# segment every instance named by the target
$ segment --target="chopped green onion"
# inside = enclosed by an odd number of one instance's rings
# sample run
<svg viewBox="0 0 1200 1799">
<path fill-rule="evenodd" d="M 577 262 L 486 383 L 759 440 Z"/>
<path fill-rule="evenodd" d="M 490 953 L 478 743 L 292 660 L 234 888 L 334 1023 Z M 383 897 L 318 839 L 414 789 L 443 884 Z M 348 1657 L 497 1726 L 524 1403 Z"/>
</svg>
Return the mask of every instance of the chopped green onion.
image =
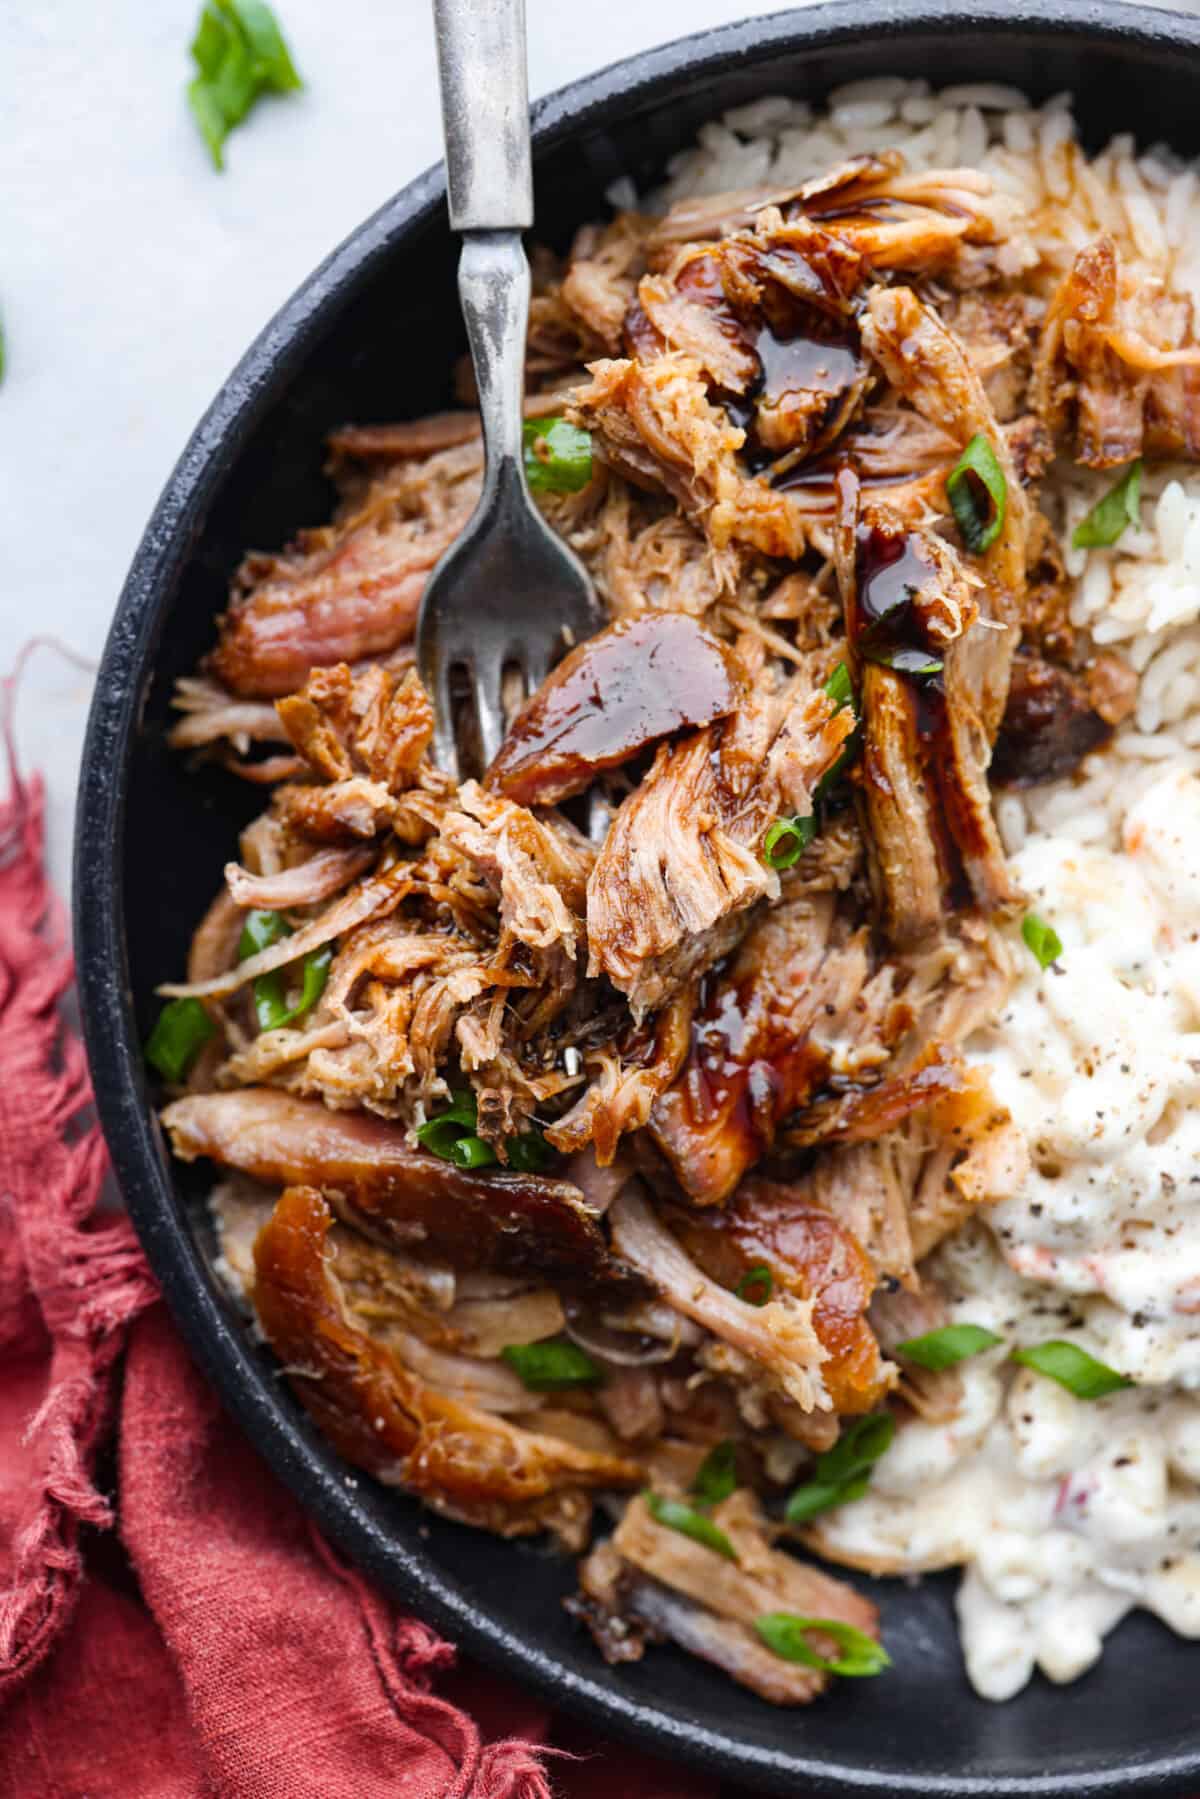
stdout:
<svg viewBox="0 0 1200 1799">
<path fill-rule="evenodd" d="M 263 92 L 291 92 L 303 86 L 272 10 L 261 0 L 206 0 L 190 49 L 198 73 L 187 88 L 190 107 L 217 170 L 224 168 L 223 147 L 229 132 L 243 121 Z"/>
<path fill-rule="evenodd" d="M 760 1307 L 768 1303 L 772 1295 L 774 1278 L 770 1267 L 764 1264 L 760 1264 L 753 1267 L 742 1276 L 735 1289 L 735 1295 L 749 1304 Z"/>
<path fill-rule="evenodd" d="M 1143 466 L 1141 458 L 1137 458 L 1129 466 L 1114 485 L 1086 515 L 1075 529 L 1072 538 L 1073 548 L 1109 547 L 1119 539 L 1128 525 L 1138 526 L 1140 522 L 1141 481 Z"/>
<path fill-rule="evenodd" d="M 785 1518 L 792 1524 L 802 1523 L 823 1511 L 862 1497 L 867 1490 L 873 1465 L 890 1445 L 895 1431 L 895 1418 L 891 1413 L 883 1412 L 861 1416 L 844 1428 L 837 1443 L 816 1460 L 813 1479 L 795 1490 L 789 1498 L 785 1510 Z"/>
<path fill-rule="evenodd" d="M 648 1490 L 643 1495 L 648 1508 L 657 1522 L 681 1533 L 735 1562 L 739 1559 L 736 1551 L 727 1534 L 702 1513 L 682 1501 L 660 1496 Z"/>
<path fill-rule="evenodd" d="M 162 1009 L 145 1046 L 145 1057 L 168 1082 L 177 1083 L 184 1079 L 204 1046 L 214 1034 L 217 1027 L 198 998 L 190 997 L 170 1001 Z"/>
<path fill-rule="evenodd" d="M 795 864 L 816 835 L 816 822 L 814 816 L 798 816 L 778 818 L 769 828 L 764 838 L 763 859 L 769 867 L 778 870 L 786 870 Z"/>
<path fill-rule="evenodd" d="M 730 1496 L 737 1487 L 736 1448 L 732 1440 L 724 1440 L 713 1447 L 702 1462 L 691 1484 L 690 1493 L 702 1506 L 712 1506 L 720 1503 Z"/>
<path fill-rule="evenodd" d="M 881 1644 L 854 1627 L 837 1620 L 805 1617 L 785 1612 L 775 1612 L 755 1618 L 755 1629 L 770 1650 L 782 1659 L 807 1665 L 822 1671 L 846 1677 L 873 1677 L 891 1665 L 891 1659 Z M 833 1659 L 823 1658 L 806 1640 L 813 1631 L 828 1637 L 839 1645 L 842 1653 Z"/>
<path fill-rule="evenodd" d="M 998 537 L 1004 521 L 1006 502 L 1006 480 L 991 444 L 985 435 L 979 433 L 970 441 L 947 481 L 947 493 L 956 522 L 967 548 L 975 554 L 986 550 Z"/>
<path fill-rule="evenodd" d="M 573 426 L 561 417 L 528 419 L 523 426 L 524 464 L 528 486 L 532 492 L 577 492 L 587 485 L 592 476 L 592 442 L 590 433 Z"/>
<path fill-rule="evenodd" d="M 837 711 L 853 703 L 853 689 L 848 667 L 845 661 L 841 661 L 837 665 L 825 684 L 825 692 L 833 702 Z"/>
<path fill-rule="evenodd" d="M 1021 928 L 1022 938 L 1043 970 L 1057 961 L 1063 950 L 1062 942 L 1053 927 L 1031 912 L 1025 916 Z"/>
<path fill-rule="evenodd" d="M 1012 1355 L 1013 1360 L 1055 1380 L 1079 1399 L 1093 1400 L 1133 1384 L 1130 1380 L 1071 1342 L 1060 1340 L 1052 1340 L 1039 1345 L 1015 1350 Z"/>
<path fill-rule="evenodd" d="M 474 1169 L 495 1164 L 498 1158 L 492 1146 L 476 1135 L 471 1134 L 459 1136 L 449 1147 L 448 1154 L 444 1157 L 463 1169 Z"/>
<path fill-rule="evenodd" d="M 521 1345 L 509 1345 L 501 1351 L 502 1358 L 516 1373 L 527 1388 L 536 1392 L 551 1392 L 597 1381 L 601 1378 L 601 1371 L 584 1350 L 568 1339 L 562 1338 Z"/>
<path fill-rule="evenodd" d="M 930 676 L 941 672 L 944 666 L 943 660 L 916 646 L 904 646 L 874 649 L 865 644 L 862 652 L 866 659 L 899 672 L 915 676 Z"/>
<path fill-rule="evenodd" d="M 899 1344 L 895 1353 L 931 1371 L 941 1371 L 1002 1342 L 1002 1337 L 984 1327 L 971 1323 L 959 1323 L 945 1326 Z"/>
<path fill-rule="evenodd" d="M 323 993 L 333 958 L 333 950 L 329 945 L 308 954 L 302 961 L 301 995 L 293 1006 L 288 1005 L 284 985 L 285 976 L 283 970 L 273 970 L 255 980 L 253 987 L 255 1011 L 260 1030 L 266 1032 L 290 1025 L 313 1008 Z"/>
<path fill-rule="evenodd" d="M 504 1146 L 507 1158 L 507 1166 L 515 1172 L 538 1172 L 545 1168 L 550 1159 L 551 1151 L 540 1131 L 531 1130 L 525 1133 L 507 1139 Z"/>
<path fill-rule="evenodd" d="M 238 945 L 238 960 L 243 961 L 280 941 L 292 933 L 292 928 L 280 912 L 254 908 L 246 914 Z"/>
</svg>

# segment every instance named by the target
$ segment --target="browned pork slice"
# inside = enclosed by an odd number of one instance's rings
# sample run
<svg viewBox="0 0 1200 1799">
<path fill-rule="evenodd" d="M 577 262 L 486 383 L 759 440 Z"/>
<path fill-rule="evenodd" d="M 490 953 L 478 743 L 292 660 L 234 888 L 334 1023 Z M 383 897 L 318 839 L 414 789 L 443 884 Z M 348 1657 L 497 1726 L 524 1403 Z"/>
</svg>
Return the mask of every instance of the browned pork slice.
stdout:
<svg viewBox="0 0 1200 1799">
<path fill-rule="evenodd" d="M 826 1353 L 821 1372 L 835 1412 L 854 1415 L 874 1409 L 892 1383 L 896 1372 L 880 1356 L 880 1347 L 865 1314 L 878 1278 L 865 1252 L 847 1228 L 808 1196 L 805 1188 L 750 1175 L 724 1207 L 699 1210 L 671 1207 L 667 1221 L 697 1265 L 722 1285 L 736 1290 L 753 1269 L 770 1269 L 771 1292 L 785 1292 L 813 1302 L 812 1327 Z M 762 1298 L 762 1289 L 750 1295 L 756 1301 Z"/>
<path fill-rule="evenodd" d="M 838 478 L 837 564 L 851 646 L 863 670 L 861 703 L 864 731 L 862 782 L 874 881 L 887 933 L 900 945 L 916 943 L 936 929 L 960 869 L 975 900 L 989 910 L 1017 900 L 991 810 L 987 779 L 992 745 L 1004 708 L 1025 578 L 1027 508 L 1006 446 L 975 374 L 941 322 L 906 289 L 873 290 L 869 318 L 863 334 L 895 383 L 906 384 L 913 402 L 941 428 L 957 430 L 963 443 L 980 433 L 992 444 L 1007 490 L 1000 534 L 974 567 L 929 530 L 907 530 L 901 518 L 880 505 L 860 509 L 859 482 L 847 469 Z"/>
<path fill-rule="evenodd" d="M 685 727 L 703 726 L 734 711 L 740 692 L 739 673 L 727 648 L 687 614 L 665 611 L 617 622 L 571 651 L 518 713 L 486 777 L 487 786 L 524 805 L 553 804 L 588 787 L 599 771 L 616 767 L 656 741 Z"/>
<path fill-rule="evenodd" d="M 550 1529 L 571 1549 L 583 1547 L 590 1518 L 592 1489 L 635 1486 L 644 1477 L 636 1462 L 583 1449 L 556 1438 L 520 1429 L 497 1416 L 443 1396 L 403 1364 L 398 1355 L 349 1321 L 326 1262 L 326 1242 L 334 1218 L 326 1201 L 314 1188 L 298 1186 L 286 1190 L 255 1244 L 254 1306 L 265 1336 L 285 1367 L 300 1399 L 338 1452 L 384 1481 L 405 1487 L 445 1514 L 510 1536 Z"/>
<path fill-rule="evenodd" d="M 878 1638 L 878 1610 L 848 1585 L 772 1546 L 766 1523 L 752 1495 L 741 1488 L 714 1510 L 713 1520 L 727 1536 L 739 1559 L 735 1562 L 657 1522 L 643 1498 L 631 1500 L 613 1536 L 597 1546 L 579 1567 L 583 1599 L 568 1606 L 589 1625 L 603 1654 L 609 1661 L 638 1660 L 646 1640 L 666 1639 L 723 1669 L 739 1682 L 776 1704 L 804 1704 L 814 1699 L 830 1678 L 818 1670 L 782 1660 L 768 1649 L 755 1629 L 755 1620 L 775 1611 L 840 1621 Z M 813 1645 L 819 1654 L 836 1655 L 836 1645 L 814 1632 Z"/>
<path fill-rule="evenodd" d="M 269 1088 L 243 1088 L 236 1091 L 188 1096 L 169 1105 L 161 1115 L 176 1154 L 185 1161 L 204 1157 L 277 1185 L 310 1184 L 324 1192 L 349 1215 L 365 1221 L 399 1247 L 432 1253 L 460 1268 L 536 1274 L 554 1282 L 621 1281 L 623 1273 L 610 1256 L 602 1232 L 575 1185 L 543 1175 L 468 1171 L 410 1146 L 403 1129 L 362 1113 L 340 1111 Z"/>
<path fill-rule="evenodd" d="M 1021 650 L 1014 659 L 1007 705 L 995 746 L 990 776 L 995 783 L 1021 787 L 1061 779 L 1073 773 L 1085 756 L 1108 742 L 1116 725 L 1131 713 L 1136 696 L 1136 674 L 1115 656 L 1101 654 L 1079 673 L 1049 662 L 1032 652 Z"/>
<path fill-rule="evenodd" d="M 411 639 L 426 576 L 466 522 L 478 495 L 481 452 L 474 442 L 429 457 L 398 463 L 369 482 L 364 491 L 353 488 L 331 525 L 302 533 L 293 546 L 279 553 L 250 555 L 238 571 L 207 669 L 234 695 L 275 699 L 300 688 L 312 668 L 385 654 Z"/>
<path fill-rule="evenodd" d="M 812 815 L 814 786 L 836 760 L 855 723 L 850 707 L 837 711 L 822 686 L 813 691 L 805 678 L 770 692 L 764 670 L 757 680 L 748 647 L 743 655 L 753 690 L 734 718 L 659 751 L 652 769 L 616 813 L 588 884 L 589 974 L 605 974 L 627 997 L 636 1017 L 655 1008 L 730 949 L 744 928 L 746 911 L 762 898 L 778 895 L 778 876 L 762 861 L 763 834 L 778 815 Z"/>
<path fill-rule="evenodd" d="M 770 1151 L 781 1122 L 822 1088 L 836 1067 L 840 1079 L 886 1058 L 897 1034 L 909 1022 L 907 1010 L 895 1006 L 890 972 L 874 979 L 865 931 L 849 932 L 835 918 L 833 897 L 827 892 L 789 898 L 752 926 L 729 966 L 708 976 L 692 1028 L 689 1055 L 675 1082 L 654 1104 L 649 1132 L 683 1190 L 697 1205 L 716 1205 L 729 1196 L 745 1172 Z"/>
<path fill-rule="evenodd" d="M 1034 394 L 1040 413 L 1054 432 L 1065 432 L 1073 441 L 1076 459 L 1095 468 L 1115 466 L 1142 454 L 1195 458 L 1200 452 L 1200 346 L 1195 341 L 1192 301 L 1168 293 L 1159 280 L 1140 271 L 1122 270 L 1114 241 L 1105 233 L 1080 252 L 1047 308 L 1035 367 Z"/>
</svg>

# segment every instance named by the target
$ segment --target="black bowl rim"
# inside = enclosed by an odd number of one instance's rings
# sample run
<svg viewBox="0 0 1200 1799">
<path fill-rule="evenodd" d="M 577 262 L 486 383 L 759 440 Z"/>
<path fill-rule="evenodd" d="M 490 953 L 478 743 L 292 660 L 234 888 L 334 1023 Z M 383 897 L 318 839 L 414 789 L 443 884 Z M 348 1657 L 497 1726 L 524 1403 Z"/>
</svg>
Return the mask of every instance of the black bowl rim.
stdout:
<svg viewBox="0 0 1200 1799">
<path fill-rule="evenodd" d="M 778 1792 L 802 1779 L 815 1799 L 870 1793 L 925 1799 L 1049 1795 L 1062 1791 L 1059 1776 L 897 1775 L 739 1742 L 699 1720 L 684 1725 L 655 1709 L 650 1676 L 644 1701 L 606 1686 L 604 1676 L 581 1677 L 502 1624 L 483 1628 L 470 1607 L 409 1544 L 395 1538 L 383 1550 L 336 1455 L 306 1438 L 280 1405 L 261 1362 L 222 1310 L 162 1166 L 157 1126 L 147 1092 L 132 1005 L 123 932 L 124 896 L 121 856 L 132 746 L 151 670 L 159 617 L 229 463 L 323 328 L 324 311 L 370 276 L 443 201 L 441 164 L 426 170 L 370 217 L 324 260 L 264 328 L 230 375 L 196 428 L 158 500 L 122 590 L 100 665 L 82 755 L 75 836 L 73 917 L 83 1025 L 99 1116 L 124 1198 L 172 1316 L 193 1356 L 276 1475 L 347 1554 L 471 1653 L 604 1732 L 743 1782 L 760 1778 Z M 1119 0 L 1048 0 L 1026 7 L 987 0 L 954 11 L 931 0 L 829 0 L 686 36 L 610 65 L 544 97 L 532 107 L 535 150 L 547 149 L 609 109 L 652 104 L 678 84 L 779 48 L 834 49 L 868 32 L 905 37 L 964 28 L 983 38 L 1017 35 L 1103 40 L 1141 52 L 1185 51 L 1200 59 L 1200 19 Z M 1134 1796 L 1200 1785 L 1200 1744 L 1192 1751 L 1127 1766 L 1083 1770 L 1072 1783 L 1075 1794 Z"/>
</svg>

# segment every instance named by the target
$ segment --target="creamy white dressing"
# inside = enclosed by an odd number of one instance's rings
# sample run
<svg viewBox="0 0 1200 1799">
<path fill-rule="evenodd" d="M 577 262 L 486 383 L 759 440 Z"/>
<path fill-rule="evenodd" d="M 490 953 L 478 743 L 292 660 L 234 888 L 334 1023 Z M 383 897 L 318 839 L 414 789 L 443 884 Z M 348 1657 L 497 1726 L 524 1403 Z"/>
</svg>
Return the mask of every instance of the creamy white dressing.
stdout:
<svg viewBox="0 0 1200 1799">
<path fill-rule="evenodd" d="M 936 1254 L 933 1270 L 949 1295 L 951 1321 L 973 1321 L 1001 1333 L 1007 1345 L 961 1364 L 965 1404 L 949 1426 L 911 1420 L 878 1464 L 867 1497 L 823 1519 L 821 1535 L 835 1553 L 905 1572 L 965 1564 L 957 1605 L 967 1670 L 981 1695 L 1005 1700 L 1039 1668 L 1056 1682 L 1074 1679 L 1099 1657 L 1104 1636 L 1132 1606 L 1144 1606 L 1185 1637 L 1200 1632 L 1200 779 L 1169 767 L 1129 812 L 1118 852 L 1039 835 L 1012 863 L 1034 911 L 1058 932 L 1064 947 L 1057 967 L 1043 971 L 1029 954 L 1000 1020 L 968 1045 L 1028 1141 L 1033 1168 L 1017 1195 L 993 1206 Z M 1091 1402 L 1007 1360 L 1008 1347 L 1070 1339 L 1134 1380 L 1134 1387 Z"/>
</svg>

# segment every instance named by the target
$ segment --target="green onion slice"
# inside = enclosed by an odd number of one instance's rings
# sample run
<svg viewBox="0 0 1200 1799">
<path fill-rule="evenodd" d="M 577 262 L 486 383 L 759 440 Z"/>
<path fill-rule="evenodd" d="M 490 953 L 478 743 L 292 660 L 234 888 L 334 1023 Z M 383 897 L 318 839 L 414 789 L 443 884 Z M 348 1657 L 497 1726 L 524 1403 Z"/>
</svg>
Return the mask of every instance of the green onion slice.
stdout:
<svg viewBox="0 0 1200 1799">
<path fill-rule="evenodd" d="M 711 1449 L 698 1469 L 689 1489 L 692 1497 L 701 1505 L 707 1507 L 721 1503 L 733 1493 L 737 1486 L 736 1455 L 735 1444 L 730 1440 L 723 1440 Z"/>
<path fill-rule="evenodd" d="M 793 866 L 816 836 L 816 822 L 814 816 L 797 816 L 779 818 L 768 828 L 763 845 L 763 859 L 772 869 L 785 870 Z"/>
<path fill-rule="evenodd" d="M 507 1157 L 507 1167 L 516 1172 L 539 1172 L 547 1166 L 552 1153 L 540 1131 L 534 1129 L 506 1140 L 504 1145 Z"/>
<path fill-rule="evenodd" d="M 748 1270 L 739 1280 L 735 1289 L 735 1296 L 747 1303 L 759 1307 L 766 1305 L 772 1296 L 774 1280 L 772 1270 L 766 1264 L 759 1264 Z"/>
<path fill-rule="evenodd" d="M 658 1495 L 647 1489 L 643 1495 L 648 1508 L 657 1522 L 681 1533 L 735 1562 L 739 1559 L 736 1551 L 727 1534 L 702 1513 L 682 1501 Z"/>
<path fill-rule="evenodd" d="M 895 1418 L 890 1412 L 864 1415 L 847 1425 L 835 1445 L 817 1459 L 812 1480 L 797 1488 L 788 1499 L 784 1515 L 788 1523 L 801 1524 L 826 1510 L 862 1497 L 868 1488 L 873 1465 L 890 1445 L 895 1432 Z"/>
<path fill-rule="evenodd" d="M 1073 533 L 1072 542 L 1074 548 L 1109 547 L 1117 541 L 1128 525 L 1139 526 L 1140 520 L 1141 484 L 1143 465 L 1141 458 L 1137 458 L 1128 467 L 1113 486 L 1083 518 Z"/>
<path fill-rule="evenodd" d="M 758 1617 L 755 1621 L 756 1631 L 770 1650 L 782 1659 L 803 1664 L 828 1673 L 854 1678 L 876 1676 L 891 1665 L 891 1659 L 881 1644 L 854 1627 L 837 1620 L 805 1617 L 785 1612 L 775 1612 Z M 838 1643 L 841 1652 L 836 1658 L 823 1658 L 807 1640 L 810 1633 L 817 1632 Z"/>
<path fill-rule="evenodd" d="M 253 909 L 246 913 L 238 944 L 238 961 L 243 961 L 280 941 L 292 934 L 292 928 L 280 912 L 261 909 Z"/>
<path fill-rule="evenodd" d="M 970 441 L 947 481 L 947 493 L 954 516 L 966 547 L 975 554 L 985 551 L 998 537 L 1004 521 L 1006 502 L 1006 480 L 991 444 L 984 434 L 979 433 Z"/>
<path fill-rule="evenodd" d="M 216 1026 L 199 999 L 190 997 L 170 1001 L 163 1007 L 146 1043 L 144 1052 L 147 1060 L 168 1082 L 179 1083 L 185 1078 L 203 1047 L 215 1033 Z"/>
<path fill-rule="evenodd" d="M 596 1382 L 601 1378 L 601 1371 L 584 1350 L 568 1339 L 562 1338 L 521 1345 L 509 1345 L 501 1351 L 502 1358 L 516 1373 L 527 1388 L 536 1392 L 551 1392 Z"/>
<path fill-rule="evenodd" d="M 472 1089 L 461 1089 L 453 1092 L 449 1106 L 416 1129 L 416 1137 L 423 1147 L 444 1160 L 452 1159 L 452 1147 L 460 1138 L 475 1136 L 477 1123 L 477 1101 Z"/>
<path fill-rule="evenodd" d="M 477 1135 L 467 1134 L 458 1137 L 449 1147 L 448 1154 L 442 1159 L 448 1159 L 463 1169 L 474 1169 L 494 1165 L 498 1159 L 493 1147 Z"/>
<path fill-rule="evenodd" d="M 852 685 L 848 667 L 845 661 L 840 661 L 825 683 L 825 692 L 833 702 L 837 711 L 853 703 L 854 698 Z"/>
<path fill-rule="evenodd" d="M 261 1031 L 275 1030 L 294 1023 L 314 1007 L 324 991 L 333 958 L 332 946 L 325 946 L 305 956 L 302 965 L 300 996 L 294 1005 L 288 1006 L 284 985 L 285 977 L 283 970 L 272 970 L 253 982 L 253 995 L 257 1021 Z"/>
<path fill-rule="evenodd" d="M 969 1322 L 944 1326 L 899 1344 L 895 1353 L 929 1370 L 941 1371 L 1002 1342 L 1002 1337 L 984 1327 Z"/>
<path fill-rule="evenodd" d="M 915 676 L 931 676 L 942 671 L 944 664 L 942 659 L 916 646 L 903 646 L 874 649 L 864 644 L 862 652 L 866 659 L 880 665 L 892 668 L 897 672 Z"/>
<path fill-rule="evenodd" d="M 228 133 L 244 120 L 257 100 L 265 92 L 287 93 L 303 86 L 272 10 L 261 0 L 205 0 L 190 50 L 197 73 L 188 88 L 188 100 L 195 120 L 217 169 L 224 167 L 223 150 Z"/>
<path fill-rule="evenodd" d="M 1080 1400 L 1093 1400 L 1132 1385 L 1131 1381 L 1075 1344 L 1062 1340 L 1052 1340 L 1039 1345 L 1015 1350 L 1012 1355 L 1013 1360 L 1055 1380 Z"/>
<path fill-rule="evenodd" d="M 556 493 L 577 492 L 587 485 L 592 473 L 592 442 L 590 433 L 573 426 L 561 417 L 528 419 L 523 426 L 524 465 L 527 482 L 531 491 Z"/>
<path fill-rule="evenodd" d="M 1062 953 L 1063 945 L 1055 929 L 1035 914 L 1029 913 L 1023 919 L 1021 930 L 1023 940 L 1043 970 L 1056 962 Z"/>
</svg>

